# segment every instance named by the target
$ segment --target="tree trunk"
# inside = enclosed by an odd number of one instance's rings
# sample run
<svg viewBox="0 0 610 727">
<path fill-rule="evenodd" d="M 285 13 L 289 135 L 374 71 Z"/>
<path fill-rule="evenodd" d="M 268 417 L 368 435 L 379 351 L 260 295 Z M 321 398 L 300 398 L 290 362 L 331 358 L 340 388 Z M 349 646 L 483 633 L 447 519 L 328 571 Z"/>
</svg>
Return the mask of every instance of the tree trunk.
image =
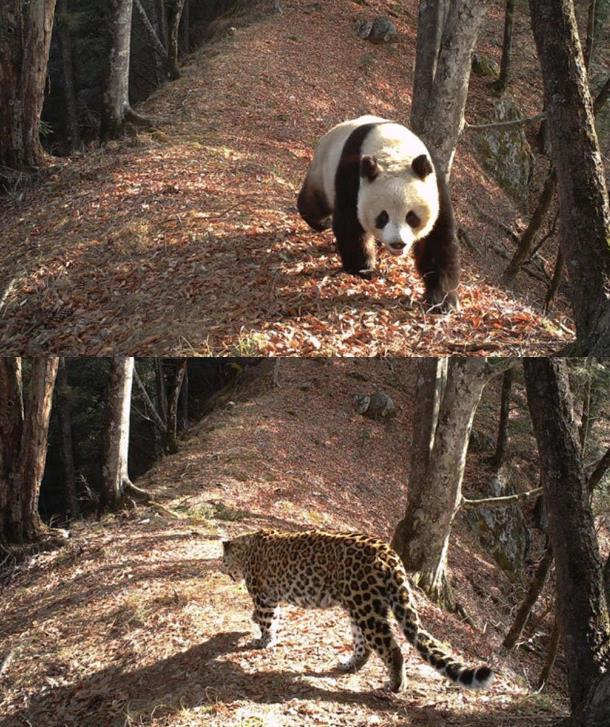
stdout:
<svg viewBox="0 0 610 727">
<path fill-rule="evenodd" d="M 57 14 L 59 37 L 59 43 L 61 51 L 63 72 L 64 91 L 65 95 L 67 126 L 70 139 L 70 150 L 81 148 L 81 142 L 75 89 L 72 53 L 72 45 L 70 33 L 67 0 L 57 0 Z"/>
<path fill-rule="evenodd" d="M 152 47 L 156 54 L 166 61 L 168 58 L 168 54 L 164 46 L 160 40 L 154 27 L 148 16 L 144 7 L 142 4 L 141 0 L 134 0 L 135 7 L 138 12 L 143 25 L 150 39 Z"/>
<path fill-rule="evenodd" d="M 188 364 L 188 359 L 187 362 L 187 366 L 185 372 L 184 379 L 180 391 L 178 414 L 178 431 L 186 431 L 189 426 L 189 387 Z"/>
<path fill-rule="evenodd" d="M 190 53 L 190 0 L 185 0 L 180 26 L 180 31 L 182 42 L 182 54 L 184 55 Z"/>
<path fill-rule="evenodd" d="M 410 448 L 410 464 L 408 482 L 408 493 L 409 501 L 417 501 L 427 481 L 427 472 L 436 432 L 440 407 L 445 391 L 447 380 L 448 357 L 423 357 L 417 360 L 417 374 Z M 405 517 L 397 524 L 391 546 L 405 558 L 403 547 L 406 537 L 403 531 L 406 526 Z"/>
<path fill-rule="evenodd" d="M 584 61 L 578 36 L 573 4 L 568 0 L 530 0 L 532 24 L 542 70 L 551 159 L 557 175 L 560 207 L 561 246 L 569 280 L 570 294 L 576 325 L 578 350 L 582 354 L 610 355 L 610 211 L 602 164 L 595 131 L 592 104 Z"/>
<path fill-rule="evenodd" d="M 102 491 L 100 501 L 100 510 L 111 510 L 119 506 L 126 490 L 131 484 L 128 473 L 128 462 L 131 398 L 134 364 L 134 357 L 114 356 L 112 361 L 106 406 L 106 423 L 102 473 Z"/>
<path fill-rule="evenodd" d="M 524 364 L 528 403 L 538 447 L 549 524 L 548 529 L 556 564 L 556 593 L 557 617 L 565 649 L 568 674 L 568 684 L 573 718 L 581 721 L 586 710 L 590 687 L 597 684 L 608 665 L 610 649 L 610 628 L 601 567 L 587 481 L 584 470 L 566 363 L 562 359 L 526 358 Z M 606 714 L 610 717 L 610 701 L 606 706 Z"/>
<path fill-rule="evenodd" d="M 560 639 L 560 634 L 557 620 L 555 617 L 553 624 L 553 628 L 550 637 L 545 661 L 536 685 L 536 690 L 541 690 L 547 682 L 554 666 L 558 651 Z"/>
<path fill-rule="evenodd" d="M 111 40 L 107 71 L 104 84 L 102 108 L 101 135 L 102 139 L 110 139 L 120 136 L 127 121 L 142 125 L 150 125 L 149 121 L 135 112 L 130 106 L 129 97 L 129 76 L 131 35 L 133 0 L 108 0 L 110 16 L 110 26 Z"/>
<path fill-rule="evenodd" d="M 466 454 L 474 415 L 484 387 L 490 377 L 496 373 L 484 358 L 455 358 L 450 360 L 445 393 L 441 403 L 439 417 L 426 477 L 426 486 L 420 489 L 414 499 L 410 497 L 402 526 L 399 533 L 395 533 L 395 546 L 416 584 L 420 585 L 436 601 L 450 608 L 454 606 L 446 575 L 448 543 L 452 523 L 459 507 Z"/>
<path fill-rule="evenodd" d="M 516 614 L 515 619 L 502 644 L 503 647 L 510 650 L 514 647 L 521 635 L 536 602 L 541 593 L 547 578 L 553 559 L 553 553 L 551 548 L 547 545 L 544 555 L 539 564 L 533 577 L 527 592 Z"/>
<path fill-rule="evenodd" d="M 179 79 L 180 73 L 178 63 L 179 37 L 179 26 L 185 0 L 173 0 L 170 7 L 168 27 L 169 27 L 168 53 L 169 57 L 169 75 L 172 80 Z"/>
<path fill-rule="evenodd" d="M 3 0 L 0 4 L 0 166 L 13 170 L 30 170 L 43 163 L 44 155 L 39 136 L 41 114 L 44 96 L 48 60 L 55 6 L 55 0 L 31 0 L 25 3 L 20 0 Z"/>
<path fill-rule="evenodd" d="M 440 44 L 448 10 L 447 0 L 420 0 L 418 15 L 416 47 L 416 57 L 410 124 L 414 130 L 421 129 L 425 126 L 428 102 L 433 87 L 440 48 Z"/>
<path fill-rule="evenodd" d="M 411 125 L 414 131 L 422 137 L 434 155 L 438 172 L 449 178 L 457 141 L 464 122 L 464 113 L 471 68 L 471 55 L 479 30 L 490 0 L 456 0 L 450 4 L 443 30 L 438 55 L 422 47 L 429 42 L 436 41 L 436 32 L 431 25 L 435 16 L 437 24 L 441 19 L 437 15 L 430 18 L 429 14 L 435 13 L 433 9 L 425 10 L 426 21 L 422 27 L 421 51 L 417 60 L 426 66 L 415 70 L 415 75 L 418 80 L 418 94 L 424 93 L 423 104 L 414 94 L 413 105 L 415 112 L 411 117 Z M 432 77 L 432 86 L 426 90 L 425 84 L 429 84 Z M 436 57 L 436 68 L 432 66 Z"/>
<path fill-rule="evenodd" d="M 1 455 L 0 508 L 1 526 L 0 539 L 6 543 L 20 544 L 36 542 L 44 536 L 46 529 L 41 520 L 38 511 L 39 494 L 46 460 L 47 440 L 53 389 L 58 366 L 58 357 L 37 357 L 33 359 L 25 406 L 23 400 L 20 359 L 0 356 L 0 429 Z"/>
<path fill-rule="evenodd" d="M 508 83 L 512 54 L 513 30 L 513 20 L 515 0 L 506 0 L 505 17 L 503 45 L 499 77 L 493 86 L 496 91 L 503 93 L 506 89 Z"/>
<path fill-rule="evenodd" d="M 177 433 L 178 403 L 180 392 L 186 371 L 187 363 L 187 359 L 175 360 L 173 375 L 169 385 L 168 398 L 168 412 L 166 432 L 166 448 L 169 453 L 176 453 L 178 450 Z"/>
<path fill-rule="evenodd" d="M 166 388 L 163 361 L 163 357 L 155 357 L 156 386 L 157 396 L 158 411 L 165 425 L 167 424 L 168 411 L 167 392 Z"/>
<path fill-rule="evenodd" d="M 513 377 L 513 368 L 508 368 L 503 375 L 503 379 L 501 396 L 500 417 L 495 453 L 492 459 L 492 463 L 494 467 L 499 468 L 503 464 L 508 440 L 508 429 L 509 419 L 510 401 Z"/>
<path fill-rule="evenodd" d="M 542 225 L 550 207 L 553 199 L 556 187 L 556 176 L 552 168 L 548 174 L 541 194 L 536 207 L 528 225 L 519 239 L 518 246 L 502 276 L 502 282 L 506 284 L 510 283 L 514 279 L 524 263 L 530 251 L 535 237 Z"/>
<path fill-rule="evenodd" d="M 76 519 L 81 514 L 77 496 L 72 431 L 72 423 L 70 407 L 68 368 L 66 358 L 61 358 L 59 365 L 57 395 L 58 411 L 61 431 L 62 451 L 62 457 L 64 468 L 66 500 L 70 511 L 70 519 Z"/>
</svg>

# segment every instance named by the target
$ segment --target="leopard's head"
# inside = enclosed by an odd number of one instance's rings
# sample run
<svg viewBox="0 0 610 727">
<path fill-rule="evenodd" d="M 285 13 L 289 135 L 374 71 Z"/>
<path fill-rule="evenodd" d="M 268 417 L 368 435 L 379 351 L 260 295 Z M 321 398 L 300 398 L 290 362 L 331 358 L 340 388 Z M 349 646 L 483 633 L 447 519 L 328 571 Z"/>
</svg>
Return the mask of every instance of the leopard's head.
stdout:
<svg viewBox="0 0 610 727">
<path fill-rule="evenodd" d="M 221 570 L 232 578 L 236 582 L 240 582 L 243 578 L 243 566 L 244 544 L 240 539 L 222 541 L 223 547 L 223 558 Z"/>
</svg>

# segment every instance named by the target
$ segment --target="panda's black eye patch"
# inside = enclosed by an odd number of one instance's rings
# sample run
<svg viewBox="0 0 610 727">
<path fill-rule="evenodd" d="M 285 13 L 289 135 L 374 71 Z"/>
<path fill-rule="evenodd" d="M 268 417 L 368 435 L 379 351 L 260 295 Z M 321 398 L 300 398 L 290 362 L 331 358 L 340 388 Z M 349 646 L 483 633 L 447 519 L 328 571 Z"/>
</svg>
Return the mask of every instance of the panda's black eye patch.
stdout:
<svg viewBox="0 0 610 727">
<path fill-rule="evenodd" d="M 378 229 L 382 229 L 386 225 L 389 220 L 388 214 L 384 209 L 377 217 L 375 221 L 375 225 Z"/>
<path fill-rule="evenodd" d="M 406 216 L 406 221 L 412 228 L 416 228 L 422 223 L 418 215 L 414 211 L 410 211 Z"/>
</svg>

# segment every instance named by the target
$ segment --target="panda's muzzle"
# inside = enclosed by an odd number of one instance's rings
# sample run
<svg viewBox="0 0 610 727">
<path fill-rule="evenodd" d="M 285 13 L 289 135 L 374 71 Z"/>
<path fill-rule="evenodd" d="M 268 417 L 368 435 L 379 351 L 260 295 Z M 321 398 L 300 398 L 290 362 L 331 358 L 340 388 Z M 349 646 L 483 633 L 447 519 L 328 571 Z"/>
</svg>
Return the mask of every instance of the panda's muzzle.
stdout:
<svg viewBox="0 0 610 727">
<path fill-rule="evenodd" d="M 389 243 L 389 246 L 393 251 L 400 252 L 406 247 L 405 243 L 401 241 L 397 241 L 395 242 Z"/>
</svg>

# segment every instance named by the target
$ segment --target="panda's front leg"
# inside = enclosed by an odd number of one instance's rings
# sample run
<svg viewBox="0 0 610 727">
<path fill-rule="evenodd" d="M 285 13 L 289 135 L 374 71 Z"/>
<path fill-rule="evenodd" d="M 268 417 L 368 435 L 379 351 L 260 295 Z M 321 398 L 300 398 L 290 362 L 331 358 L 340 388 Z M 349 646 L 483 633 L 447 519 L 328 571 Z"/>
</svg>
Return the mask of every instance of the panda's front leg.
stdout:
<svg viewBox="0 0 610 727">
<path fill-rule="evenodd" d="M 364 231 L 355 214 L 347 214 L 336 211 L 333 217 L 333 229 L 337 246 L 342 261 L 343 271 L 370 280 L 373 276 L 376 265 L 376 247 L 374 239 Z"/>
<path fill-rule="evenodd" d="M 424 303 L 428 312 L 433 313 L 443 313 L 459 309 L 459 302 L 457 292 L 459 281 L 459 248 L 453 235 L 434 230 L 428 237 L 416 242 L 414 249 L 416 267 L 423 281 L 425 289 L 424 298 Z"/>
</svg>

